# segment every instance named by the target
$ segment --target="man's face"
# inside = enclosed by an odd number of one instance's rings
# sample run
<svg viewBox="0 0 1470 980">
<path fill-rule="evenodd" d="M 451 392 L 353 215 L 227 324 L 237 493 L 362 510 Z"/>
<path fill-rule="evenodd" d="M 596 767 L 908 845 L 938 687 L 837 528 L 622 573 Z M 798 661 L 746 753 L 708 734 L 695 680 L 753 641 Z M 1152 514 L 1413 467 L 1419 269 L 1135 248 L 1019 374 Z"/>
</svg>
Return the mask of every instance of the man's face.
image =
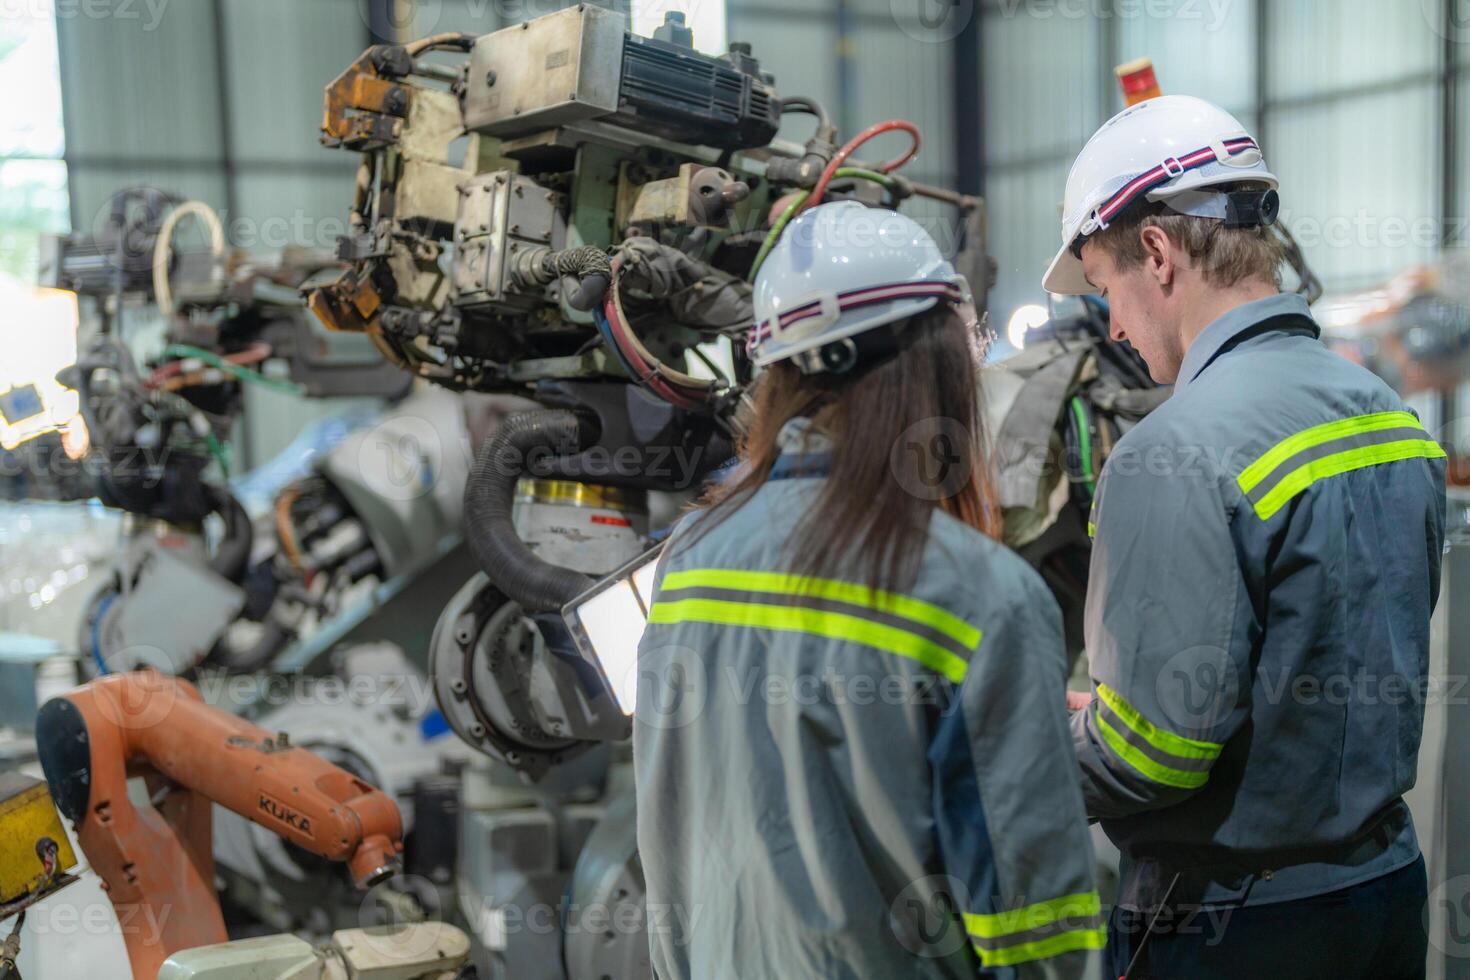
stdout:
<svg viewBox="0 0 1470 980">
<path fill-rule="evenodd" d="M 1150 273 L 1146 262 L 1126 270 L 1118 270 L 1112 257 L 1094 242 L 1085 242 L 1080 253 L 1085 276 L 1099 291 L 1110 307 L 1110 334 L 1115 341 L 1128 341 L 1145 361 L 1153 379 L 1161 384 L 1171 384 L 1176 380 L 1184 355 L 1179 335 L 1169 311 L 1168 297 L 1155 276 Z"/>
</svg>

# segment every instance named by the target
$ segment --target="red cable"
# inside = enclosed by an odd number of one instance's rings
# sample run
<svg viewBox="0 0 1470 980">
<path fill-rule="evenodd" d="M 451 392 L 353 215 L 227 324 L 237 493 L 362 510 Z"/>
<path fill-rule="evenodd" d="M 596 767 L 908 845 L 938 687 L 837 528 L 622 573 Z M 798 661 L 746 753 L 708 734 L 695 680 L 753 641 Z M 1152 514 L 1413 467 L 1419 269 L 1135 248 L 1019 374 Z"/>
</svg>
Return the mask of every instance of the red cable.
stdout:
<svg viewBox="0 0 1470 980">
<path fill-rule="evenodd" d="M 272 353 L 271 345 L 264 342 L 256 342 L 236 353 L 222 356 L 222 360 L 240 367 L 252 366 L 269 358 Z M 145 388 L 154 389 L 164 386 L 165 382 L 182 372 L 184 363 L 190 358 L 181 358 L 169 362 L 156 369 L 145 382 Z"/>
<path fill-rule="evenodd" d="M 912 145 L 905 154 L 880 166 L 880 172 L 890 173 L 903 166 L 917 156 L 921 147 L 921 135 L 916 125 L 906 120 L 895 119 L 875 124 L 862 131 L 842 147 L 827 166 L 803 206 L 799 209 L 798 213 L 821 203 L 829 185 L 836 172 L 860 146 L 882 133 L 899 130 L 909 133 L 912 138 Z"/>
<path fill-rule="evenodd" d="M 638 375 L 635 379 L 671 404 L 685 409 L 696 410 L 701 406 L 693 399 L 680 393 L 657 375 L 656 371 L 641 358 L 626 338 L 628 328 L 619 315 L 615 299 L 616 279 L 618 271 L 615 263 L 613 270 L 613 280 L 604 299 L 603 311 L 618 347 Z"/>
</svg>

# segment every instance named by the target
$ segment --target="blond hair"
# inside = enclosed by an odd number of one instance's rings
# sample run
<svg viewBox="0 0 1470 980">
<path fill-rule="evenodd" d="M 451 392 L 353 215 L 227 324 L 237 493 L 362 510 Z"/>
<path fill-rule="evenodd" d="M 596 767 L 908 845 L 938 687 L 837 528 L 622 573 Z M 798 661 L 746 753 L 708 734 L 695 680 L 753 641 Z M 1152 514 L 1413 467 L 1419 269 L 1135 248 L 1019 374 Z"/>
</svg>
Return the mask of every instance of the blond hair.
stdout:
<svg viewBox="0 0 1470 980">
<path fill-rule="evenodd" d="M 1263 279 L 1281 287 L 1280 268 L 1286 258 L 1285 244 L 1271 227 L 1226 228 L 1223 220 L 1181 214 L 1171 210 L 1162 202 L 1144 202 L 1128 209 L 1104 229 L 1088 238 L 1112 257 L 1116 268 L 1124 272 L 1139 265 L 1147 258 L 1139 233 L 1147 227 L 1157 227 L 1186 252 L 1209 284 L 1225 288 L 1250 279 Z M 1263 190 L 1265 185 L 1244 183 L 1217 190 Z"/>
</svg>

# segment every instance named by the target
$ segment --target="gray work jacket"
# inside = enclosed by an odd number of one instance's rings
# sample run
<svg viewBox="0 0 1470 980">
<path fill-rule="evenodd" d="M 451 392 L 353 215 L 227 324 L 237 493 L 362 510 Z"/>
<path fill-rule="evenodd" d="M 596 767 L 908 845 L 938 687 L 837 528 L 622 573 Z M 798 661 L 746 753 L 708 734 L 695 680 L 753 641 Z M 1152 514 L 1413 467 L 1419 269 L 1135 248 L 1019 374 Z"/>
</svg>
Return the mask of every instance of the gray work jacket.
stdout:
<svg viewBox="0 0 1470 980">
<path fill-rule="evenodd" d="M 1094 543 L 1086 613 L 1086 640 L 1096 701 L 1072 720 L 1087 807 L 1124 854 L 1122 903 L 1149 908 L 1160 901 L 1178 874 L 1171 905 L 1262 904 L 1326 893 L 1397 869 L 1418 857 L 1417 839 L 1402 796 L 1414 783 L 1428 668 L 1430 617 L 1437 598 L 1445 526 L 1444 453 L 1384 381 L 1326 349 L 1300 297 L 1282 294 L 1241 306 L 1206 327 L 1186 354 L 1173 397 L 1120 440 L 1103 471 L 1093 508 Z"/>
<path fill-rule="evenodd" d="M 1064 705 L 1064 657 L 1058 608 L 1037 574 L 1005 547 L 943 513 L 934 514 L 916 583 L 902 594 L 874 591 L 854 581 L 793 575 L 786 545 L 801 522 L 822 519 L 809 508 L 822 480 L 803 456 L 787 451 L 774 479 L 706 533 L 694 534 L 700 515 L 681 521 L 669 544 L 641 649 L 634 737 L 639 849 L 646 878 L 653 965 L 659 980 L 870 980 L 874 978 L 1091 977 L 1105 936 Z M 787 429 L 783 444 L 802 431 L 797 423 Z"/>
</svg>

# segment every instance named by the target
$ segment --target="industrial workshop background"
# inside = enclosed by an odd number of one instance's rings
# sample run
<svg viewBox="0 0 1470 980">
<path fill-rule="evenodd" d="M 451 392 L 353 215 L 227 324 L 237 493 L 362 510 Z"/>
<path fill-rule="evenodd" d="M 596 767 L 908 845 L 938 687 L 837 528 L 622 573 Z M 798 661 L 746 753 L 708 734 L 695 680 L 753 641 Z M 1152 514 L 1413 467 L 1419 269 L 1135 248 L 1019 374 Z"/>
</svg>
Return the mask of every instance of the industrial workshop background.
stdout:
<svg viewBox="0 0 1470 980">
<path fill-rule="evenodd" d="M 1152 56 L 1164 89 L 1209 97 L 1238 116 L 1262 140 L 1283 183 L 1286 224 L 1295 231 L 1329 295 L 1368 287 L 1466 240 L 1466 168 L 1470 147 L 1470 28 L 1453 0 L 791 0 L 695 0 L 688 8 L 699 47 L 722 51 L 724 41 L 752 40 L 783 90 L 809 93 L 830 105 L 845 133 L 864 120 L 903 116 L 919 123 L 927 144 L 912 173 L 918 179 L 986 195 L 998 278 L 990 299 L 991 318 L 1000 328 L 1018 306 L 1044 301 L 1038 275 L 1054 249 L 1059 196 L 1071 156 L 1092 131 L 1123 104 L 1111 69 L 1133 57 Z M 481 34 L 565 6 L 549 0 L 135 0 L 128 18 L 88 16 L 83 0 L 61 0 L 53 22 L 42 0 L 6 0 L 6 44 L 26 43 L 26 57 L 0 61 L 8 93 L 21 93 L 37 112 L 64 107 L 64 133 L 0 132 L 0 212 L 48 231 L 84 226 L 118 187 L 141 182 L 198 198 L 225 212 L 238 239 L 253 233 L 264 247 L 332 246 L 354 162 L 317 144 L 321 88 L 370 42 L 462 30 Z M 258 461 L 280 446 L 268 406 L 253 408 L 245 458 Z M 59 99 L 29 67 L 46 62 L 48 45 L 59 57 Z M 638 4 L 639 23 L 650 32 L 670 2 Z M 12 230 L 0 247 L 7 256 L 28 253 Z M 796 116 L 782 135 L 804 135 L 811 122 Z M 299 411 L 283 399 L 275 411 Z"/>
<path fill-rule="evenodd" d="M 1431 977 L 1470 977 L 1470 788 L 1463 760 L 1470 738 L 1465 677 L 1470 669 L 1470 501 L 1462 489 L 1470 480 L 1470 0 L 592 0 L 630 16 L 633 33 L 650 36 L 671 10 L 684 13 L 699 51 L 718 55 L 745 41 L 782 95 L 810 97 L 828 108 L 844 140 L 876 120 L 910 119 L 923 133 L 923 151 L 902 173 L 913 181 L 984 198 L 992 363 L 1014 358 L 1028 337 L 1062 344 L 1079 322 L 1049 309 L 1041 277 L 1058 246 L 1061 200 L 1070 165 L 1088 136 L 1125 105 L 1115 68 L 1150 58 L 1164 93 L 1200 96 L 1230 111 L 1259 141 L 1281 185 L 1282 219 L 1323 291 L 1312 311 L 1332 347 L 1384 376 L 1450 454 L 1452 548 L 1434 628 L 1432 674 L 1460 678 L 1429 710 L 1413 810 L 1431 867 Z M 153 187 L 217 210 L 232 247 L 264 258 L 297 249 L 331 254 L 347 230 L 359 155 L 320 145 L 324 90 L 370 46 L 456 32 L 483 36 L 577 4 L 572 0 L 0 0 L 0 400 L 44 381 L 77 358 L 75 330 L 48 329 L 34 291 L 46 236 L 104 237 L 110 202 L 122 188 Z M 342 601 L 301 630 L 280 675 L 351 641 L 380 656 L 366 641 L 402 641 L 414 671 L 426 666 L 428 637 L 449 597 L 478 568 L 457 536 L 465 472 L 443 476 L 444 526 L 429 534 L 412 507 L 361 507 L 324 467 L 246 505 L 273 544 L 260 566 L 300 565 L 294 534 L 322 513 L 321 551 L 344 540 L 361 549 L 343 556 Z M 0 500 L 0 776 L 22 752 L 43 683 L 10 700 L 55 652 L 105 672 L 98 627 L 110 607 L 94 599 L 121 562 L 119 541 L 142 525 L 87 497 L 59 503 L 18 494 Z M 398 403 L 390 397 L 298 397 L 264 382 L 265 368 L 241 386 L 242 408 L 228 419 L 236 489 L 308 436 L 311 423 L 357 425 Z M 920 196 L 902 204 L 950 253 L 962 241 L 954 207 Z M 486 422 L 434 384 L 419 382 L 416 394 L 438 396 L 468 444 Z M 782 118 L 780 138 L 802 144 L 813 134 L 813 118 L 795 112 Z M 179 356 L 150 367 L 153 389 L 196 369 Z M 363 527 L 402 520 L 401 558 Z M 153 297 L 128 307 L 129 322 L 157 328 Z M 432 713 L 396 722 L 427 744 Z M 1086 571 L 1087 502 L 1082 502 L 1075 545 Z M 1092 495 L 1095 474 L 1088 468 L 1065 479 Z M 352 719 L 351 736 L 375 745 L 371 724 Z M 179 237 L 197 247 L 202 231 L 191 224 Z M 569 499 L 534 500 L 550 512 Z M 1087 423 L 1076 397 L 1080 445 Z M 11 434 L 0 402 L 0 436 Z"/>
</svg>

